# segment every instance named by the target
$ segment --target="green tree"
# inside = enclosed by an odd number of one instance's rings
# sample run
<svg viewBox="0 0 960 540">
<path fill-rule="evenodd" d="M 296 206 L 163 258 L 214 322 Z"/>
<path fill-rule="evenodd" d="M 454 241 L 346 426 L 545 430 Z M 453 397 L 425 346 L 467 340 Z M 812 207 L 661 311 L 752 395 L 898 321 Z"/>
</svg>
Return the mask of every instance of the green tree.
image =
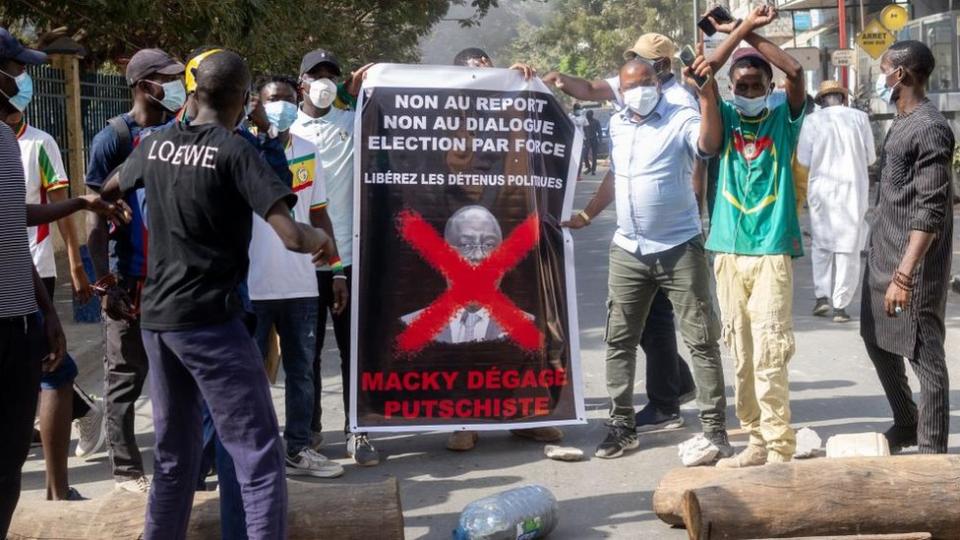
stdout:
<svg viewBox="0 0 960 540">
<path fill-rule="evenodd" d="M 62 26 L 68 35 L 75 36 L 90 51 L 85 61 L 88 67 L 97 67 L 106 62 L 121 63 L 141 47 L 158 47 L 182 58 L 199 45 L 220 45 L 236 50 L 246 56 L 254 72 L 295 73 L 304 52 L 319 47 L 327 48 L 339 56 L 345 66 L 355 67 L 370 61 L 414 62 L 419 58 L 417 43 L 438 22 L 444 18 L 452 5 L 470 7 L 469 15 L 456 21 L 463 26 L 476 25 L 499 0 L 127 0 L 4 0 L 0 5 L 0 20 L 14 22 L 9 25 L 26 38 Z"/>
<path fill-rule="evenodd" d="M 632 45 L 639 36 L 648 32 L 658 32 L 670 37 L 680 46 L 692 42 L 693 6 L 691 1 L 659 0 L 557 0 L 549 19 L 539 28 L 522 25 L 517 38 L 509 48 L 510 60 L 530 63 L 542 72 L 556 70 L 586 78 L 598 78 L 613 74 L 623 62 L 623 52 Z"/>
</svg>

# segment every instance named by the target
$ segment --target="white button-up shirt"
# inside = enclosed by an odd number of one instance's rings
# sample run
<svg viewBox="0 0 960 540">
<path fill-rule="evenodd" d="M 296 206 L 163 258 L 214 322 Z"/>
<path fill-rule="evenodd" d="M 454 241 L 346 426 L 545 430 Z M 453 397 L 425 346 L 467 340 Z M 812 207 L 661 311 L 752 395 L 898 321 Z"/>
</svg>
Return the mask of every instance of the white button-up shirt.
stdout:
<svg viewBox="0 0 960 540">
<path fill-rule="evenodd" d="M 662 252 L 688 241 L 702 233 L 698 207 L 691 183 L 694 160 L 700 154 L 698 145 L 701 117 L 695 109 L 675 105 L 662 98 L 645 122 L 638 123 L 628 111 L 613 116 L 610 121 L 611 157 L 611 169 L 615 176 L 616 207 L 618 228 L 613 241 L 623 249 L 636 254 L 645 254 Z"/>
</svg>

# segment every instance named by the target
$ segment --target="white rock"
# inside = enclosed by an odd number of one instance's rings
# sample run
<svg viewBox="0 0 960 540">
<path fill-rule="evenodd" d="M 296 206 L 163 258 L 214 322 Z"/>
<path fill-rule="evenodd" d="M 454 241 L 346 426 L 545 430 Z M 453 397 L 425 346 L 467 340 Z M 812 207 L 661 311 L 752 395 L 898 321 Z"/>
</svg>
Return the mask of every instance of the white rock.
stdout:
<svg viewBox="0 0 960 540">
<path fill-rule="evenodd" d="M 872 432 L 868 433 L 844 434 L 835 435 L 829 438 L 826 445 L 827 458 L 846 457 L 874 457 L 890 455 L 889 444 L 883 434 Z"/>
<path fill-rule="evenodd" d="M 678 454 L 684 466 L 690 467 L 708 464 L 713 462 L 719 453 L 719 448 L 703 436 L 703 434 L 700 434 L 678 445 Z"/>
<path fill-rule="evenodd" d="M 799 459 L 815 457 L 818 455 L 820 448 L 822 444 L 822 440 L 816 432 L 808 427 L 805 427 L 796 432 L 796 449 L 794 457 Z"/>
<path fill-rule="evenodd" d="M 583 459 L 584 455 L 581 449 L 573 447 L 564 447 L 556 445 L 546 445 L 544 448 L 544 452 L 547 457 L 554 460 L 565 461 L 579 461 Z"/>
</svg>

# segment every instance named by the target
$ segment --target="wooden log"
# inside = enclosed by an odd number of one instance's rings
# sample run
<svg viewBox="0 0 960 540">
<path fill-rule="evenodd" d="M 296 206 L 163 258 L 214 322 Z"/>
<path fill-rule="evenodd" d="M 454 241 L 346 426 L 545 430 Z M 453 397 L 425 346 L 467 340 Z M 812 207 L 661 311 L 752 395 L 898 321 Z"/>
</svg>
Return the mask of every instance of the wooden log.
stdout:
<svg viewBox="0 0 960 540">
<path fill-rule="evenodd" d="M 797 536 L 910 533 L 916 531 L 928 531 L 933 539 L 954 540 L 960 537 L 960 456 L 938 455 L 913 455 L 892 457 L 827 459 L 768 465 L 745 470 L 753 474 L 723 484 L 700 487 L 685 492 L 682 498 L 683 521 L 692 540 L 735 540 L 770 537 L 777 538 Z"/>
<path fill-rule="evenodd" d="M 379 539 L 400 540 L 404 539 L 404 527 L 397 480 L 391 477 L 383 482 L 362 484 L 288 482 L 288 537 L 299 539 Z M 128 493 L 113 492 L 95 500 L 63 503 L 21 499 L 7 537 L 13 540 L 139 540 L 143 534 L 146 497 Z M 221 539 L 218 492 L 199 492 L 195 495 L 188 534 L 190 540 L 217 540 Z"/>
<path fill-rule="evenodd" d="M 714 467 L 681 467 L 669 471 L 661 480 L 654 493 L 652 501 L 654 511 L 658 518 L 671 525 L 683 525 L 682 498 L 684 493 L 689 490 L 705 486 L 723 484 L 737 481 L 742 478 L 752 476 L 751 469 L 722 469 Z"/>
</svg>

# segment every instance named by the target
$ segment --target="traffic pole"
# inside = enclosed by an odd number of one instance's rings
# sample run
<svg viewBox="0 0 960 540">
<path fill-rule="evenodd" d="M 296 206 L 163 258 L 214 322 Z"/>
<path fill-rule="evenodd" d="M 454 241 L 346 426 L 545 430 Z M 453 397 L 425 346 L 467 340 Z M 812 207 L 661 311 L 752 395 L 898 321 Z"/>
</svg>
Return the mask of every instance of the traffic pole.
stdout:
<svg viewBox="0 0 960 540">
<path fill-rule="evenodd" d="M 842 49 L 848 48 L 847 33 L 845 0 L 838 0 L 838 14 L 839 36 L 839 44 Z M 841 79 L 841 83 L 844 88 L 848 88 L 848 66 L 844 66 L 840 68 Z"/>
</svg>

